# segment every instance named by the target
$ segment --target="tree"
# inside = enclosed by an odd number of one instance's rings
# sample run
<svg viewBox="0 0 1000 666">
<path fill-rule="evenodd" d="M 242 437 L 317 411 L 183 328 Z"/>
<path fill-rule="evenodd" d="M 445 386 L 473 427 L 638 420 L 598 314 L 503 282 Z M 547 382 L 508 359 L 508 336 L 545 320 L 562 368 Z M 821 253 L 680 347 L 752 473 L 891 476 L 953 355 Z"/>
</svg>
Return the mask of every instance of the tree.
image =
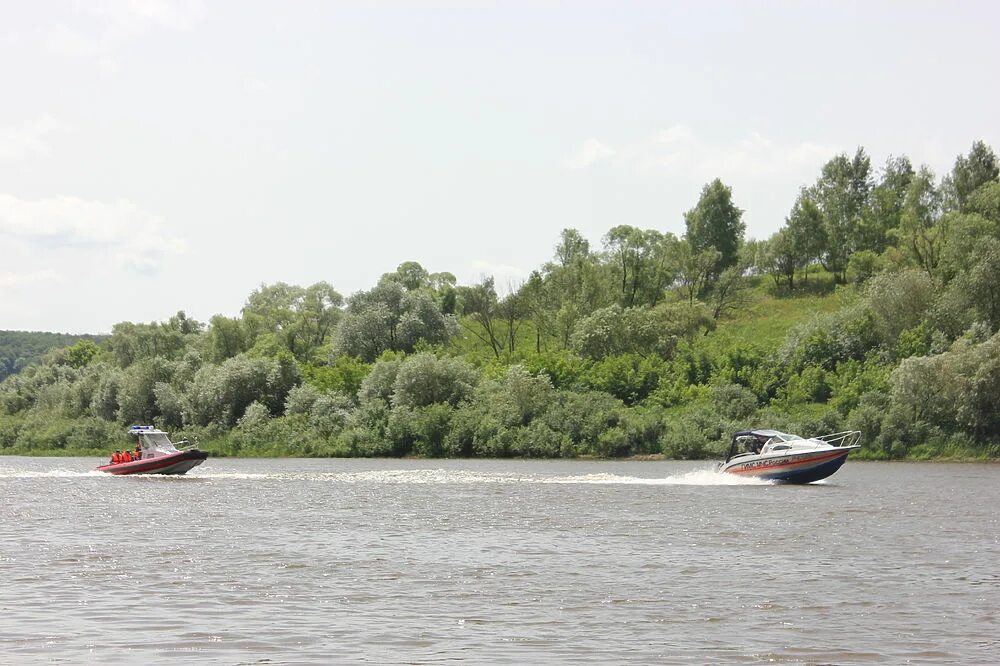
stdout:
<svg viewBox="0 0 1000 666">
<path fill-rule="evenodd" d="M 418 353 L 403 360 L 396 373 L 391 400 L 394 407 L 418 408 L 441 403 L 448 404 L 453 407 L 470 398 L 478 381 L 478 374 L 473 367 L 461 359 L 449 358 L 439 358 L 429 353 Z"/>
<path fill-rule="evenodd" d="M 286 359 L 252 358 L 246 355 L 239 355 L 225 361 L 219 366 L 205 365 L 196 373 L 188 394 L 186 410 L 194 424 L 204 426 L 212 423 L 234 427 L 249 405 L 256 401 L 265 404 L 272 414 L 279 414 L 283 409 L 289 392 L 299 381 L 294 363 Z"/>
<path fill-rule="evenodd" d="M 249 349 L 249 336 L 242 320 L 238 318 L 229 318 L 222 315 L 216 315 L 211 318 L 207 338 L 207 352 L 210 359 L 217 363 L 245 352 Z"/>
<path fill-rule="evenodd" d="M 318 282 L 306 288 L 301 297 L 293 306 L 296 315 L 290 335 L 292 342 L 291 352 L 301 359 L 309 358 L 313 351 L 324 345 L 332 334 L 342 314 L 343 297 L 328 282 Z"/>
<path fill-rule="evenodd" d="M 574 229 L 564 229 L 555 251 L 555 261 L 547 262 L 538 273 L 537 279 L 532 278 L 521 288 L 529 291 L 528 307 L 539 334 L 536 338 L 536 349 L 542 349 L 548 340 L 553 340 L 559 348 L 567 349 L 572 331 L 579 318 L 599 307 L 603 307 L 619 299 L 615 296 L 620 292 L 620 282 L 614 275 L 614 267 L 600 262 L 601 257 L 590 251 L 589 243 Z"/>
<path fill-rule="evenodd" d="M 92 340 L 86 339 L 82 339 L 63 350 L 63 357 L 67 365 L 76 368 L 81 368 L 90 364 L 100 353 L 100 349 Z"/>
<path fill-rule="evenodd" d="M 794 277 L 796 271 L 804 268 L 822 253 L 825 242 L 825 232 L 822 212 L 806 191 L 801 191 L 785 223 L 785 227 L 772 237 L 769 243 L 767 257 L 770 270 L 778 282 L 780 276 L 787 280 L 790 289 L 794 287 Z"/>
<path fill-rule="evenodd" d="M 560 266 L 567 267 L 587 258 L 590 254 L 589 242 L 575 229 L 569 228 L 564 228 L 560 234 L 560 241 L 556 247 L 556 257 Z"/>
<path fill-rule="evenodd" d="M 946 225 L 941 214 L 941 200 L 939 192 L 935 186 L 933 173 L 924 165 L 913 178 L 907 190 L 899 229 L 895 232 L 904 251 L 930 276 L 934 278 L 941 256 L 941 251 L 946 235 Z"/>
<path fill-rule="evenodd" d="M 977 314 L 979 320 L 987 323 L 993 333 L 1000 329 L 1000 239 L 988 238 L 979 247 L 976 262 L 965 275 L 961 276 L 959 285 Z"/>
<path fill-rule="evenodd" d="M 869 250 L 877 254 L 884 252 L 888 246 L 891 231 L 899 227 L 907 190 L 915 174 L 910 159 L 904 157 L 890 157 L 883 168 L 880 181 L 872 190 L 868 205 L 863 214 L 858 234 L 856 250 Z"/>
<path fill-rule="evenodd" d="M 956 160 L 950 178 L 946 179 L 945 188 L 949 199 L 948 203 L 960 212 L 966 212 L 969 198 L 978 188 L 989 182 L 997 181 L 1000 170 L 995 152 L 982 141 L 975 141 L 972 146 L 967 156 L 959 155 Z"/>
<path fill-rule="evenodd" d="M 678 280 L 683 290 L 687 295 L 689 304 L 693 305 L 698 298 L 705 295 L 710 289 L 715 279 L 714 271 L 719 265 L 721 253 L 712 247 L 696 253 L 690 244 L 682 242 L 679 246 L 679 265 Z"/>
<path fill-rule="evenodd" d="M 342 297 L 329 283 L 319 282 L 307 288 L 280 282 L 272 285 L 263 285 L 251 293 L 243 309 L 243 321 L 249 336 L 248 344 L 252 347 L 264 334 L 271 334 L 299 360 L 309 360 L 315 351 L 328 340 L 341 316 Z"/>
<path fill-rule="evenodd" d="M 800 267 L 801 259 L 797 254 L 789 232 L 787 228 L 783 228 L 774 234 L 766 243 L 766 247 L 762 261 L 762 266 L 773 278 L 776 285 L 780 285 L 783 279 L 787 284 L 789 289 L 794 289 L 794 278 L 796 270 Z"/>
<path fill-rule="evenodd" d="M 809 195 L 818 205 L 824 216 L 825 243 L 822 254 L 822 261 L 825 268 L 833 274 L 836 282 L 845 284 L 848 263 L 851 254 L 859 245 L 858 238 L 864 212 L 867 206 L 872 186 L 870 159 L 862 148 L 858 148 L 852 159 L 842 153 L 826 163 L 817 182 L 809 191 Z"/>
<path fill-rule="evenodd" d="M 719 252 L 719 257 L 711 272 L 712 277 L 718 276 L 724 269 L 737 263 L 739 246 L 743 239 L 746 225 L 742 222 L 743 211 L 733 204 L 731 188 L 723 184 L 718 178 L 703 187 L 698 203 L 684 215 L 686 227 L 686 239 L 693 251 L 697 254 L 713 249 Z"/>
<path fill-rule="evenodd" d="M 431 295 L 421 290 L 409 292 L 398 281 L 384 280 L 370 291 L 358 293 L 351 297 L 350 302 L 336 333 L 336 347 L 340 351 L 370 363 L 386 350 L 412 352 L 421 340 L 433 345 L 446 342 L 454 332 L 455 325 L 452 318 L 443 314 Z"/>
<path fill-rule="evenodd" d="M 136 324 L 129 322 L 122 322 L 114 325 L 108 345 L 119 366 L 124 368 L 139 360 L 155 357 L 170 359 L 178 358 L 184 351 L 188 337 L 194 337 L 200 334 L 201 324 L 186 318 L 182 310 L 167 322 L 144 324 Z"/>
<path fill-rule="evenodd" d="M 571 339 L 573 349 L 585 357 L 598 360 L 611 356 L 623 354 L 670 357 L 681 338 L 690 338 L 702 329 L 711 329 L 715 324 L 702 305 L 692 307 L 686 304 L 661 305 L 654 308 L 645 307 L 623 308 L 616 304 L 596 311 L 578 321 Z"/>
<path fill-rule="evenodd" d="M 509 293 L 497 303 L 497 313 L 503 324 L 507 351 L 511 356 L 515 352 L 517 340 L 517 334 L 523 322 L 523 318 L 528 314 L 528 308 L 526 298 L 521 294 L 521 290 L 510 289 Z"/>
<path fill-rule="evenodd" d="M 1000 182 L 993 181 L 986 183 L 975 190 L 968 198 L 966 202 L 966 211 L 969 213 L 977 214 L 995 223 L 1000 224 Z"/>
<path fill-rule="evenodd" d="M 868 306 L 874 316 L 875 324 L 881 338 L 891 346 L 903 331 L 915 327 L 923 320 L 935 297 L 935 284 L 927 274 L 919 270 L 913 268 L 894 273 L 882 273 L 869 281 L 866 292 Z"/>
<path fill-rule="evenodd" d="M 408 261 L 400 264 L 394 273 L 387 273 L 382 276 L 381 280 L 386 280 L 399 282 L 409 291 L 430 287 L 430 275 L 418 262 L 412 261 Z"/>
<path fill-rule="evenodd" d="M 626 225 L 619 225 L 610 230 L 604 237 L 605 248 L 612 260 L 619 287 L 619 302 L 624 308 L 644 304 L 653 306 L 661 299 L 664 289 L 676 279 L 679 253 L 677 246 L 679 242 L 673 234 L 663 234 L 655 230 L 642 230 Z"/>
<path fill-rule="evenodd" d="M 739 264 L 724 270 L 715 283 L 711 292 L 708 304 L 712 312 L 712 319 L 717 320 L 725 314 L 738 310 L 748 303 L 750 284 L 745 275 L 745 268 Z"/>
<path fill-rule="evenodd" d="M 459 288 L 459 299 L 462 305 L 462 313 L 465 317 L 460 321 L 463 327 L 489 346 L 498 360 L 504 347 L 503 337 L 500 330 L 498 307 L 499 300 L 494 285 L 494 278 L 490 276 L 485 278 L 477 285 Z"/>
</svg>

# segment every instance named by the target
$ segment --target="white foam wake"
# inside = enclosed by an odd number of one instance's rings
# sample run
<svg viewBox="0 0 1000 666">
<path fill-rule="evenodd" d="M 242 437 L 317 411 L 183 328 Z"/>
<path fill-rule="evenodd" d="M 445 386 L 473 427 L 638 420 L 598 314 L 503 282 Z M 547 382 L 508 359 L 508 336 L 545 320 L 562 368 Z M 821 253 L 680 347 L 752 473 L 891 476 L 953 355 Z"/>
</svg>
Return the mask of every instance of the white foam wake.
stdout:
<svg viewBox="0 0 1000 666">
<path fill-rule="evenodd" d="M 355 472 L 313 473 L 254 473 L 192 472 L 188 477 L 225 480 L 289 480 L 320 481 L 338 483 L 421 484 L 575 484 L 606 485 L 652 485 L 656 486 L 685 485 L 697 486 L 770 485 L 769 481 L 753 478 L 720 473 L 712 469 L 701 469 L 662 478 L 639 477 L 602 473 L 579 475 L 552 476 L 537 474 L 515 474 L 500 472 L 481 472 L 469 470 L 418 469 L 414 470 L 370 470 Z"/>
<path fill-rule="evenodd" d="M 78 470 L 59 469 L 49 470 L 29 470 L 0 467 L 0 478 L 65 478 L 88 477 L 105 477 L 110 476 L 102 472 L 91 470 L 84 471 Z"/>
</svg>

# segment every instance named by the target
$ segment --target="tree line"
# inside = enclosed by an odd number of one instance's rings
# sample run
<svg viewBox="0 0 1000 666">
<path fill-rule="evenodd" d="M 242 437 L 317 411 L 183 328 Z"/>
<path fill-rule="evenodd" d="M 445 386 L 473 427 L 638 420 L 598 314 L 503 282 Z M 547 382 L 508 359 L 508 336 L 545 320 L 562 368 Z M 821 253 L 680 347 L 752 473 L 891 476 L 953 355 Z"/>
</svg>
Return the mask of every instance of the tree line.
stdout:
<svg viewBox="0 0 1000 666">
<path fill-rule="evenodd" d="M 29 331 L 6 331 L 0 331 L 0 381 L 11 375 L 16 374 L 30 365 L 40 362 L 48 350 L 67 346 L 79 340 L 88 339 L 97 342 L 104 340 L 106 336 L 94 335 L 79 335 L 60 333 Z"/>
<path fill-rule="evenodd" d="M 683 235 L 623 225 L 610 228 L 596 248 L 572 227 L 561 231 L 552 258 L 520 284 L 498 289 L 493 277 L 462 286 L 450 272 L 432 273 L 412 260 L 383 275 L 375 286 L 345 298 L 327 281 L 305 287 L 281 283 L 262 285 L 249 295 L 239 316 L 194 321 L 181 312 L 163 322 L 117 324 L 108 339 L 80 339 L 0 382 L 0 452 L 104 449 L 119 438 L 125 424 L 149 422 L 199 440 L 216 453 L 236 455 L 613 456 L 657 454 L 686 458 L 716 455 L 729 431 L 754 425 L 811 434 L 853 427 L 865 432 L 868 457 L 995 456 L 1000 452 L 1000 418 L 992 400 L 1000 383 L 1000 184 L 993 148 L 977 141 L 942 178 L 897 156 L 876 170 L 864 149 L 832 157 L 796 197 L 780 230 L 765 240 L 749 239 L 731 189 L 718 179 L 707 184 L 685 217 Z M 764 330 L 752 313 L 761 309 L 790 312 L 779 331 Z"/>
</svg>

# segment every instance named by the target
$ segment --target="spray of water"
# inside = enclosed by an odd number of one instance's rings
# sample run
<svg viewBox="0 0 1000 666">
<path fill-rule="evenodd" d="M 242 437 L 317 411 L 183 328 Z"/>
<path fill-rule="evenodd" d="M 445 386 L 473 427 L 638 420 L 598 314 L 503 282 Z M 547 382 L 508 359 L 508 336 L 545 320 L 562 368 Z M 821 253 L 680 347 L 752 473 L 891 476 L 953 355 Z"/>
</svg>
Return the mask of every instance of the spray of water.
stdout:
<svg viewBox="0 0 1000 666">
<path fill-rule="evenodd" d="M 108 477 L 109 475 L 95 470 L 83 471 L 78 470 L 58 469 L 39 471 L 41 470 L 27 470 L 4 467 L 0 467 L 0 478 L 71 478 L 94 477 Z"/>
</svg>

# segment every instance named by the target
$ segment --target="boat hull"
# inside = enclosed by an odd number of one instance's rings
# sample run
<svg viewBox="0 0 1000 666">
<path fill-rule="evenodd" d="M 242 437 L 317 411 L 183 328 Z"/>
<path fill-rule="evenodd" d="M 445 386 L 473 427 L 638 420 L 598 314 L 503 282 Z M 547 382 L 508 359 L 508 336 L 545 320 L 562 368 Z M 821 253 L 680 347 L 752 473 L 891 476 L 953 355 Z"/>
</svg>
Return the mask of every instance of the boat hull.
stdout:
<svg viewBox="0 0 1000 666">
<path fill-rule="evenodd" d="M 116 475 L 148 474 L 169 475 L 179 475 L 184 474 L 207 459 L 208 454 L 197 449 L 193 449 L 162 456 L 124 463 L 110 464 L 97 467 L 97 470 Z"/>
<path fill-rule="evenodd" d="M 797 453 L 759 457 L 749 460 L 734 460 L 724 465 L 721 471 L 728 473 L 788 483 L 809 483 L 829 477 L 843 465 L 851 451 L 861 447 L 852 446 Z"/>
</svg>

